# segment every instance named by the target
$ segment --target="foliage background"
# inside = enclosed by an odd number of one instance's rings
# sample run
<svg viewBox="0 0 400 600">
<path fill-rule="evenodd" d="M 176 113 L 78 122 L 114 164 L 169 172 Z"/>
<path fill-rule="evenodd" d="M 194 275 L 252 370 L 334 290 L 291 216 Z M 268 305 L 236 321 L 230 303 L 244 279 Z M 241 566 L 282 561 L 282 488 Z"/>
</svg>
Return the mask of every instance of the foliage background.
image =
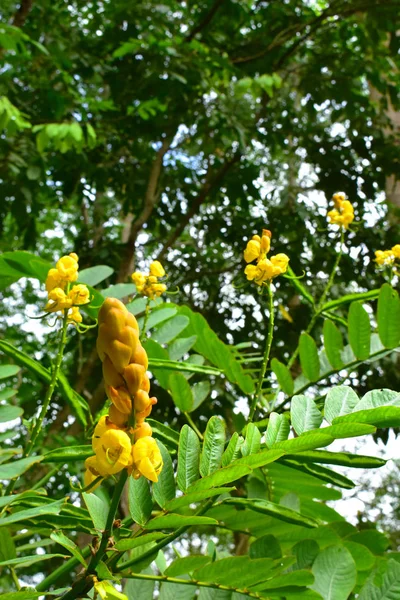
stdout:
<svg viewBox="0 0 400 600">
<path fill-rule="evenodd" d="M 201 312 L 221 338 L 235 344 L 251 341 L 257 351 L 265 336 L 265 308 L 244 283 L 242 253 L 246 240 L 266 225 L 273 233 L 273 250 L 290 254 L 292 268 L 318 297 L 335 259 L 336 234 L 326 231 L 326 210 L 331 194 L 343 190 L 355 205 L 359 225 L 348 237 L 351 249 L 345 253 L 331 295 L 335 298 L 345 293 L 379 288 L 383 279 L 372 263 L 373 251 L 399 243 L 400 197 L 392 179 L 398 168 L 399 50 L 399 2 L 347 0 L 266 2 L 262 0 L 178 2 L 174 0 L 80 2 L 24 0 L 19 4 L 8 0 L 2 3 L 0 29 L 2 69 L 0 92 L 17 109 L 14 118 L 5 123 L 6 106 L 0 103 L 0 205 L 1 251 L 29 250 L 50 261 L 73 250 L 79 254 L 81 269 L 105 263 L 115 269 L 106 284 L 128 282 L 130 273 L 158 256 L 166 266 L 170 288 L 178 290 L 171 300 Z M 29 320 L 45 295 L 30 279 L 4 290 L 0 311 L 7 339 L 48 365 L 49 357 L 42 347 L 42 331 Z M 104 393 L 100 381 L 100 364 L 94 349 L 95 332 L 80 339 L 72 335 L 64 368 L 72 385 L 88 399 L 94 414 L 104 403 Z M 311 315 L 288 280 L 277 283 L 277 302 L 290 311 L 291 324 L 278 313 L 273 356 L 284 361 L 292 352 Z M 361 395 L 376 386 L 399 390 L 399 361 L 388 360 L 366 365 L 348 381 Z M 216 387 L 197 416 L 201 423 L 216 413 L 238 426 L 243 402 L 235 389 Z M 49 437 L 44 443 L 76 442 L 84 435 L 58 396 L 49 415 Z M 18 395 L 27 419 L 34 414 L 42 383 L 23 378 L 18 381 Z M 178 429 L 184 421 L 161 388 L 154 416 Z M 63 485 L 61 476 L 54 486 Z"/>
</svg>

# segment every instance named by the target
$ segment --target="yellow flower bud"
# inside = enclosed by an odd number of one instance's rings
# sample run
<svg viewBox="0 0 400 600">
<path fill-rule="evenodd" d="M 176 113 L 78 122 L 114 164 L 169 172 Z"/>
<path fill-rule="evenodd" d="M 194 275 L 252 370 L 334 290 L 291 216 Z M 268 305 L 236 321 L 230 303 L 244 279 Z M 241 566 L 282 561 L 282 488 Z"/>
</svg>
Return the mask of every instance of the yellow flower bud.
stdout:
<svg viewBox="0 0 400 600">
<path fill-rule="evenodd" d="M 391 250 L 387 250 L 383 251 L 379 250 L 375 252 L 375 262 L 380 266 L 390 266 L 394 264 L 395 258 L 395 257 Z"/>
<path fill-rule="evenodd" d="M 151 276 L 162 277 L 165 275 L 165 271 L 160 262 L 158 261 L 153 261 L 150 265 L 150 274 Z"/>
<path fill-rule="evenodd" d="M 271 262 L 274 266 L 280 270 L 276 273 L 276 275 L 281 274 L 286 272 L 289 261 L 289 257 L 285 254 L 284 253 L 280 253 L 276 255 L 271 257 Z"/>
<path fill-rule="evenodd" d="M 132 448 L 132 455 L 133 459 L 134 475 L 137 474 L 145 476 L 148 479 L 154 482 L 158 482 L 158 476 L 162 469 L 163 463 L 161 454 L 156 442 L 152 437 L 147 436 L 139 438 Z"/>
<path fill-rule="evenodd" d="M 391 248 L 391 251 L 394 256 L 396 259 L 400 259 L 400 244 L 397 244 Z"/>
<path fill-rule="evenodd" d="M 75 258 L 75 254 L 72 256 L 64 256 L 56 263 L 56 267 L 59 272 L 62 279 L 68 282 L 73 282 L 77 280 L 78 276 L 78 264 Z"/>
<path fill-rule="evenodd" d="M 124 385 L 124 381 L 122 377 L 116 370 L 113 364 L 108 356 L 105 356 L 103 363 L 103 369 L 102 367 L 103 375 L 106 384 L 115 388 L 119 387 Z"/>
<path fill-rule="evenodd" d="M 143 366 L 135 363 L 131 363 L 123 370 L 122 376 L 131 395 L 136 394 L 140 388 L 145 374 L 145 370 Z"/>
<path fill-rule="evenodd" d="M 58 287 L 62 289 L 65 287 L 65 282 L 63 282 L 62 278 L 58 270 L 54 268 L 53 268 L 48 271 L 48 273 L 45 284 L 46 288 L 46 290 L 49 292 Z"/>
<path fill-rule="evenodd" d="M 135 394 L 134 399 L 134 405 L 135 411 L 139 412 L 139 413 L 146 410 L 151 403 L 151 401 L 148 393 L 143 390 L 140 390 Z"/>
<path fill-rule="evenodd" d="M 73 323 L 81 323 L 82 321 L 82 316 L 78 307 L 72 307 L 69 312 L 68 315 L 68 322 Z"/>
<path fill-rule="evenodd" d="M 99 324 L 105 322 L 106 317 L 108 313 L 112 308 L 116 308 L 123 312 L 128 312 L 124 304 L 119 300 L 115 298 L 106 298 L 101 307 L 99 311 L 98 318 Z"/>
<path fill-rule="evenodd" d="M 68 296 L 71 300 L 73 305 L 80 305 L 89 303 L 90 299 L 90 295 L 89 290 L 86 285 L 82 284 L 77 284 L 72 288 L 68 294 Z"/>
<path fill-rule="evenodd" d="M 157 399 L 155 397 L 151 397 L 150 399 L 149 397 L 149 402 L 145 408 L 141 411 L 136 411 L 135 413 L 136 421 L 139 425 L 141 423 L 150 415 L 152 410 L 152 406 L 157 403 Z"/>
<path fill-rule="evenodd" d="M 342 226 L 347 229 L 349 225 L 353 222 L 354 218 L 354 209 L 351 203 L 347 200 L 343 194 L 335 194 L 333 197 L 335 208 L 327 213 L 327 217 L 330 223 L 337 225 Z"/>
<path fill-rule="evenodd" d="M 137 292 L 140 293 L 143 289 L 146 282 L 146 278 L 145 275 L 140 272 L 134 272 L 131 276 L 131 278 L 136 287 Z"/>
<path fill-rule="evenodd" d="M 150 390 L 150 381 L 148 376 L 146 372 L 141 383 L 140 389 L 145 390 L 143 391 L 149 392 Z"/>
<path fill-rule="evenodd" d="M 69 255 L 71 258 L 77 262 L 78 262 L 79 259 L 77 254 L 75 253 L 70 253 Z"/>
<path fill-rule="evenodd" d="M 122 428 L 126 427 L 128 420 L 128 415 L 123 413 L 118 410 L 114 404 L 112 404 L 109 409 L 109 414 L 108 416 L 110 421 L 115 425 L 120 428 Z"/>
<path fill-rule="evenodd" d="M 86 487 L 90 485 L 96 479 L 100 476 L 98 469 L 96 456 L 92 456 L 85 460 L 85 464 L 86 470 L 84 476 L 84 486 Z M 96 485 L 92 487 L 90 491 L 93 491 L 100 485 L 101 481 L 99 481 Z"/>
<path fill-rule="evenodd" d="M 132 401 L 127 389 L 123 386 L 116 388 L 106 385 L 105 388 L 108 397 L 118 410 L 123 413 L 129 415 L 132 411 Z"/>
<path fill-rule="evenodd" d="M 118 473 L 124 468 L 130 465 L 132 461 L 131 450 L 131 442 L 129 437 L 124 431 L 117 429 L 108 429 L 101 437 L 96 447 L 97 466 L 100 473 L 105 476 Z"/>
<path fill-rule="evenodd" d="M 151 426 L 147 423 L 146 422 L 142 422 L 137 425 L 133 431 L 133 433 L 135 441 L 143 437 L 151 437 L 152 435 L 152 430 Z"/>
<path fill-rule="evenodd" d="M 70 308 L 72 304 L 71 300 L 67 296 L 61 288 L 57 287 L 50 291 L 48 295 L 48 301 L 44 309 L 47 312 L 53 312 Z"/>
<path fill-rule="evenodd" d="M 147 371 L 148 365 L 148 359 L 147 354 L 143 347 L 139 342 L 131 358 L 131 362 L 136 363 L 137 363 L 143 366 L 146 371 Z"/>
</svg>

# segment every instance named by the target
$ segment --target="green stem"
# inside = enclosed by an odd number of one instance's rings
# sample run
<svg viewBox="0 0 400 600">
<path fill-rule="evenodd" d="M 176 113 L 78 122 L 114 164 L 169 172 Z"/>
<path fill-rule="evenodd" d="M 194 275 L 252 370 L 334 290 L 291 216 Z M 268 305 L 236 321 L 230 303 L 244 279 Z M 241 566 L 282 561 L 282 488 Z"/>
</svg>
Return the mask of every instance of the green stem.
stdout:
<svg viewBox="0 0 400 600">
<path fill-rule="evenodd" d="M 11 576 L 15 585 L 18 591 L 22 590 L 16 573 L 14 568 L 12 567 L 10 567 Z"/>
<path fill-rule="evenodd" d="M 23 452 L 23 457 L 29 456 L 35 445 L 38 436 L 42 428 L 43 422 L 53 395 L 58 380 L 65 347 L 67 340 L 68 310 L 67 308 L 64 312 L 60 341 L 53 371 L 49 387 L 46 394 L 40 413 L 33 428 L 30 440 Z M 6 495 L 11 493 L 14 490 L 18 477 L 10 482 L 5 492 Z"/>
<path fill-rule="evenodd" d="M 163 575 L 150 575 L 142 573 L 135 573 L 125 574 L 122 575 L 127 578 L 135 579 L 139 579 L 147 581 L 155 581 L 172 583 L 186 585 L 216 589 L 235 592 L 259 599 L 260 597 L 258 593 L 252 592 L 221 584 L 204 582 L 191 579 L 185 579 L 170 577 Z"/>
<path fill-rule="evenodd" d="M 96 568 L 106 553 L 108 544 L 113 532 L 113 525 L 123 489 L 128 477 L 128 472 L 124 468 L 115 487 L 111 502 L 109 511 L 99 547 L 96 553 L 92 557 L 84 575 L 78 579 L 71 589 L 62 596 L 62 600 L 71 600 L 83 597 L 93 586 L 93 580 L 92 576 L 96 574 Z"/>
<path fill-rule="evenodd" d="M 203 435 L 199 430 L 188 412 L 185 412 L 183 413 L 188 422 L 196 433 L 201 441 L 204 439 Z"/>
<path fill-rule="evenodd" d="M 35 490 L 41 487 L 47 483 L 47 482 L 51 477 L 59 472 L 59 467 L 55 467 L 52 469 L 38 481 L 31 487 L 31 490 Z"/>
<path fill-rule="evenodd" d="M 141 335 L 140 336 L 140 342 L 142 342 L 145 338 L 146 332 L 146 328 L 148 320 L 150 313 L 150 300 L 148 297 L 146 305 L 144 318 Z"/>
<path fill-rule="evenodd" d="M 327 284 L 324 290 L 316 308 L 316 312 L 319 312 L 324 303 L 329 292 L 333 284 L 337 269 L 339 265 L 342 256 L 344 245 L 344 240 L 345 230 L 342 226 L 341 230 L 340 243 L 340 247 L 333 267 Z"/>
<path fill-rule="evenodd" d="M 266 344 L 261 367 L 259 374 L 256 390 L 251 402 L 250 412 L 248 421 L 250 422 L 253 420 L 261 390 L 268 363 L 273 337 L 274 319 L 273 293 L 270 285 L 267 285 L 268 297 L 269 318 Z"/>
</svg>

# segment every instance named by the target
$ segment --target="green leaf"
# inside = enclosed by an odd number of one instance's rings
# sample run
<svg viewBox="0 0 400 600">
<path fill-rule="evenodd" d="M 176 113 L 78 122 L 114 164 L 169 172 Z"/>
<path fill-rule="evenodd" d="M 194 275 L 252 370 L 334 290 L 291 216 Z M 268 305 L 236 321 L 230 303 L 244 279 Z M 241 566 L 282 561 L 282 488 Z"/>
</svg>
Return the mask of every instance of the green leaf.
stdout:
<svg viewBox="0 0 400 600">
<path fill-rule="evenodd" d="M 13 479 L 20 476 L 30 468 L 33 464 L 41 462 L 44 456 L 33 456 L 13 461 L 7 464 L 0 465 L 0 479 L 9 480 Z"/>
<path fill-rule="evenodd" d="M 294 452 L 298 452 L 326 446 L 333 442 L 333 439 L 330 435 L 324 434 L 321 429 L 320 432 L 312 432 L 303 434 L 298 437 L 274 444 L 274 449 L 282 449 L 287 453 Z"/>
<path fill-rule="evenodd" d="M 295 395 L 291 401 L 291 419 L 292 425 L 297 434 L 299 435 L 308 430 L 317 428 L 321 425 L 323 418 L 321 413 L 318 409 L 313 399 L 302 395 Z"/>
<path fill-rule="evenodd" d="M 182 374 L 178 373 L 174 373 L 169 376 L 168 381 L 168 389 L 176 406 L 183 412 L 191 411 L 193 407 L 194 401 L 192 391 L 190 385 Z"/>
<path fill-rule="evenodd" d="M 245 440 L 236 432 L 234 432 L 229 442 L 227 447 L 223 453 L 221 463 L 223 467 L 227 466 L 241 455 L 241 447 Z"/>
<path fill-rule="evenodd" d="M 0 391 L 0 400 L 6 400 L 16 395 L 17 394 L 17 390 L 11 389 L 4 389 Z"/>
<path fill-rule="evenodd" d="M 82 461 L 94 454 L 93 450 L 91 445 L 82 445 L 80 446 L 73 446 L 62 448 L 57 448 L 46 453 L 43 457 L 43 463 L 68 463 L 78 461 Z"/>
<path fill-rule="evenodd" d="M 106 527 L 106 523 L 109 510 L 109 506 L 99 497 L 93 493 L 87 493 L 83 492 L 82 495 L 91 518 L 95 528 L 99 531 L 103 531 Z"/>
<path fill-rule="evenodd" d="M 293 458 L 296 460 L 301 460 L 305 462 L 331 464 L 342 466 L 357 468 L 377 468 L 385 465 L 386 461 L 380 458 L 342 452 L 332 452 L 324 450 L 312 450 L 310 451 L 304 451 L 291 455 L 287 453 L 285 458 Z"/>
<path fill-rule="evenodd" d="M 292 586 L 297 587 L 303 587 L 312 585 L 314 582 L 314 577 L 308 570 L 296 570 L 296 571 L 277 576 L 263 583 L 251 588 L 252 591 L 266 591 L 271 590 L 271 592 L 279 593 L 280 589 L 283 594 L 286 589 Z"/>
<path fill-rule="evenodd" d="M 55 531 L 50 534 L 51 541 L 52 540 L 63 547 L 70 551 L 73 556 L 86 568 L 86 562 L 79 549 L 77 545 L 64 534 L 60 531 Z"/>
<path fill-rule="evenodd" d="M 237 488 L 234 487 L 220 487 L 186 494 L 173 499 L 165 505 L 165 510 L 169 511 L 173 511 L 177 509 L 190 504 L 199 502 L 210 497 L 217 496 L 229 493 Z"/>
<path fill-rule="evenodd" d="M 90 286 L 94 287 L 112 275 L 114 271 L 111 267 L 104 265 L 99 265 L 85 269 L 79 271 L 79 283 L 83 283 Z"/>
<path fill-rule="evenodd" d="M 183 356 L 189 352 L 189 351 L 197 341 L 197 336 L 195 335 L 185 338 L 179 338 L 172 342 L 168 349 L 169 355 L 171 359 L 176 361 L 180 360 Z"/>
<path fill-rule="evenodd" d="M 196 588 L 194 586 L 178 584 L 163 582 L 161 585 L 160 592 L 158 600 L 192 600 L 196 592 Z M 201 591 L 198 600 L 213 600 L 206 598 L 201 598 Z M 202 588 L 203 589 L 200 591 L 207 590 L 207 588 Z"/>
<path fill-rule="evenodd" d="M 310 528 L 317 527 L 319 523 L 316 520 L 301 514 L 289 508 L 266 500 L 238 498 L 228 498 L 223 501 L 223 504 L 230 504 L 240 507 L 244 507 L 250 510 L 264 514 L 286 522 Z"/>
<path fill-rule="evenodd" d="M 221 559 L 207 565 L 195 571 L 193 577 L 197 580 L 240 588 L 247 588 L 271 577 L 271 571 L 274 565 L 274 561 L 268 558 L 256 559 L 251 559 L 247 556 L 235 556 Z"/>
<path fill-rule="evenodd" d="M 271 367 L 277 378 L 279 384 L 281 388 L 287 395 L 292 396 L 294 389 L 294 383 L 289 369 L 285 365 L 275 358 L 273 358 L 271 362 Z"/>
<path fill-rule="evenodd" d="M 303 332 L 300 337 L 299 348 L 300 360 L 303 372 L 309 381 L 318 381 L 320 370 L 320 366 L 317 347 L 315 342 L 309 334 Z"/>
<path fill-rule="evenodd" d="M 153 600 L 154 596 L 155 581 L 149 580 L 131 579 L 127 581 L 127 582 L 123 590 L 129 600 L 135 599 L 146 600 Z M 141 572 L 147 574 L 153 574 L 153 572 L 149 566 L 148 568 Z"/>
<path fill-rule="evenodd" d="M 20 417 L 24 413 L 23 409 L 18 406 L 12 405 L 4 404 L 0 406 L 0 423 L 11 421 Z"/>
<path fill-rule="evenodd" d="M 14 541 L 9 530 L 5 526 L 0 529 L 0 561 L 7 561 L 16 558 L 16 551 Z"/>
<path fill-rule="evenodd" d="M 278 413 L 272 412 L 269 417 L 268 425 L 265 439 L 267 447 L 270 448 L 276 443 L 286 440 L 288 436 L 290 431 L 290 427 L 289 422 L 287 415 Z"/>
<path fill-rule="evenodd" d="M 354 408 L 353 412 L 375 408 L 383 406 L 400 406 L 400 393 L 389 389 L 380 389 L 372 390 L 366 393 L 358 402 Z"/>
<path fill-rule="evenodd" d="M 286 453 L 282 449 L 273 449 L 265 449 L 257 453 L 251 455 L 245 456 L 239 459 L 235 460 L 233 464 L 237 466 L 243 464 L 248 466 L 254 469 L 262 467 L 275 461 Z"/>
<path fill-rule="evenodd" d="M 165 571 L 164 575 L 171 577 L 177 577 L 175 576 L 186 574 L 191 572 L 202 567 L 211 562 L 211 557 L 198 555 L 196 556 L 188 556 L 183 558 L 179 558 L 172 562 Z"/>
<path fill-rule="evenodd" d="M 389 546 L 389 542 L 388 537 L 384 534 L 380 532 L 375 529 L 364 529 L 346 537 L 347 541 L 355 542 L 361 544 L 365 546 L 375 555 L 381 555 L 387 550 Z"/>
<path fill-rule="evenodd" d="M 162 529 L 175 529 L 183 527 L 206 525 L 217 525 L 218 521 L 209 517 L 197 516 L 183 516 L 178 514 L 170 513 L 170 514 L 157 517 L 148 522 L 145 527 L 147 530 Z"/>
<path fill-rule="evenodd" d="M 353 302 L 350 306 L 348 318 L 348 333 L 350 345 L 357 359 L 362 360 L 366 360 L 369 356 L 370 352 L 371 332 L 370 320 L 368 314 L 361 303 L 362 302 Z"/>
<path fill-rule="evenodd" d="M 253 423 L 249 423 L 246 427 L 245 440 L 241 447 L 241 451 L 243 456 L 248 456 L 248 455 L 257 453 L 260 449 L 261 441 L 261 434 L 258 428 Z"/>
<path fill-rule="evenodd" d="M 182 428 L 180 433 L 178 455 L 177 484 L 180 490 L 185 493 L 190 485 L 200 478 L 199 466 L 200 454 L 200 443 L 197 435 L 186 423 Z"/>
<path fill-rule="evenodd" d="M 314 561 L 320 550 L 318 543 L 312 539 L 306 539 L 300 541 L 293 547 L 292 552 L 296 557 L 297 565 L 299 569 L 310 568 Z"/>
<path fill-rule="evenodd" d="M 326 319 L 323 326 L 324 348 L 329 362 L 334 369 L 338 370 L 342 368 L 343 364 L 341 357 L 341 353 L 343 349 L 343 340 L 341 332 L 335 324 L 330 320 Z"/>
<path fill-rule="evenodd" d="M 387 348 L 394 348 L 400 343 L 400 300 L 397 291 L 393 289 L 391 285 L 386 283 L 381 287 L 379 295 L 377 313 L 378 331 L 381 342 Z"/>
<path fill-rule="evenodd" d="M 60 554 L 43 554 L 37 555 L 36 555 L 10 559 L 9 560 L 0 562 L 0 567 L 15 567 L 13 568 L 27 567 L 42 561 L 54 558 L 68 558 L 67 556 Z"/>
<path fill-rule="evenodd" d="M 356 565 L 357 571 L 370 571 L 374 567 L 376 560 L 375 556 L 369 551 L 367 547 L 361 544 L 354 542 L 345 540 L 344 545 L 351 554 Z"/>
<path fill-rule="evenodd" d="M 171 458 L 169 453 L 165 446 L 158 440 L 157 441 L 163 460 L 163 467 L 158 478 L 158 482 L 153 484 L 153 496 L 155 500 L 161 508 L 164 508 L 167 502 L 175 498 L 175 487 L 174 472 Z"/>
<path fill-rule="evenodd" d="M 297 469 L 312 476 L 316 477 L 333 485 L 341 487 L 345 489 L 353 489 L 355 486 L 354 482 L 339 473 L 318 465 L 313 465 L 291 459 L 283 458 L 279 462 L 291 468 Z"/>
<path fill-rule="evenodd" d="M 11 365 L 0 365 L 0 379 L 2 379 L 14 376 L 20 371 L 20 367 L 17 365 L 13 365 L 9 364 Z"/>
<path fill-rule="evenodd" d="M 135 293 L 136 291 L 136 286 L 133 284 L 120 283 L 118 284 L 112 285 L 105 289 L 101 290 L 101 294 L 104 298 L 111 297 L 119 299 L 122 299 L 126 297 Z"/>
<path fill-rule="evenodd" d="M 376 427 L 400 427 L 400 407 L 394 406 L 384 406 L 367 410 L 357 411 L 353 413 L 338 417 L 333 421 L 333 425 L 345 423 L 364 423 L 372 425 Z"/>
<path fill-rule="evenodd" d="M 32 588 L 24 587 L 23 590 L 16 592 L 10 592 L 2 594 L 1 600 L 32 600 L 41 596 L 43 596 L 43 592 L 37 592 Z M 55 596 L 60 596 L 70 588 L 60 588 L 50 592 L 46 590 L 46 595 Z"/>
<path fill-rule="evenodd" d="M 182 315 L 176 315 L 167 321 L 162 325 L 155 330 L 152 337 L 160 344 L 165 344 L 170 342 L 174 339 L 188 326 L 189 322 L 189 317 Z"/>
<path fill-rule="evenodd" d="M 199 480 L 193 484 L 188 489 L 188 493 L 196 492 L 214 487 L 218 487 L 237 480 L 251 472 L 251 468 L 244 464 L 237 465 L 233 464 L 216 471 L 210 475 Z"/>
<path fill-rule="evenodd" d="M 153 432 L 153 436 L 160 441 L 169 448 L 175 450 L 178 448 L 179 440 L 179 433 L 166 425 L 155 420 L 150 418 L 146 421 L 151 427 Z"/>
<path fill-rule="evenodd" d="M 335 439 L 340 439 L 353 437 L 357 437 L 361 436 L 375 433 L 376 427 L 367 424 L 353 423 L 345 423 L 337 425 L 333 425 L 319 429 L 319 432 L 330 435 Z"/>
<path fill-rule="evenodd" d="M 193 408 L 192 406 L 191 412 L 197 409 L 204 401 L 208 396 L 211 390 L 211 386 L 210 382 L 206 380 L 207 381 L 201 381 L 196 383 L 192 386 L 193 400 L 194 398 L 193 404 Z"/>
<path fill-rule="evenodd" d="M 10 524 L 28 520 L 41 515 L 57 515 L 65 504 L 65 500 L 63 499 L 58 501 L 49 504 L 37 506 L 26 510 L 22 510 L 11 514 L 4 517 L 0 518 L 0 527 L 2 527 Z"/>
<path fill-rule="evenodd" d="M 145 477 L 141 477 L 138 479 L 134 479 L 133 477 L 129 477 L 128 505 L 130 514 L 134 522 L 142 526 L 146 524 L 151 515 L 153 504 L 148 481 Z"/>
<path fill-rule="evenodd" d="M 348 386 L 342 385 L 331 388 L 325 399 L 324 410 L 324 416 L 328 423 L 332 423 L 335 418 L 352 412 L 359 401 L 359 398 L 355 392 Z"/>
<path fill-rule="evenodd" d="M 240 363 L 236 360 L 230 347 L 223 343 L 209 326 L 207 322 L 201 314 L 191 311 L 187 306 L 179 308 L 179 313 L 186 316 L 190 319 L 190 323 L 185 331 L 186 335 L 197 335 L 197 341 L 194 347 L 195 351 L 201 354 L 206 358 L 214 365 L 223 371 L 230 382 L 237 384 L 244 393 L 249 394 L 254 393 L 254 382 L 250 375 L 245 373 Z"/>
<path fill-rule="evenodd" d="M 218 470 L 221 464 L 222 456 L 224 451 L 225 439 L 225 424 L 219 417 L 213 416 L 208 422 L 204 436 L 204 440 L 200 460 L 200 472 L 203 478 Z"/>
<path fill-rule="evenodd" d="M 269 558 L 276 559 L 282 557 L 282 552 L 281 547 L 277 538 L 271 534 L 267 534 L 255 540 L 251 545 L 249 551 L 249 555 L 251 559 L 260 558 Z"/>
<path fill-rule="evenodd" d="M 310 587 L 323 596 L 324 600 L 347 600 L 355 585 L 357 573 L 355 563 L 350 553 L 345 547 L 337 545 L 328 547 L 318 554 L 314 562 L 312 569 L 315 579 L 315 583 Z"/>
<path fill-rule="evenodd" d="M 123 538 L 116 542 L 115 547 L 118 551 L 124 552 L 141 546 L 149 544 L 151 542 L 157 541 L 168 536 L 160 532 L 154 532 L 135 538 Z"/>
<path fill-rule="evenodd" d="M 163 308 L 163 307 L 151 310 L 147 323 L 147 331 L 160 323 L 161 323 L 172 318 L 177 312 L 177 308 L 173 307 L 168 307 Z M 165 304 L 161 305 L 165 307 Z M 173 359 L 176 360 L 178 359 Z"/>
<path fill-rule="evenodd" d="M 400 564 L 394 560 L 388 560 L 387 563 L 381 563 L 376 570 L 372 572 L 372 573 L 361 590 L 357 600 L 397 600 L 400 596 Z"/>
</svg>

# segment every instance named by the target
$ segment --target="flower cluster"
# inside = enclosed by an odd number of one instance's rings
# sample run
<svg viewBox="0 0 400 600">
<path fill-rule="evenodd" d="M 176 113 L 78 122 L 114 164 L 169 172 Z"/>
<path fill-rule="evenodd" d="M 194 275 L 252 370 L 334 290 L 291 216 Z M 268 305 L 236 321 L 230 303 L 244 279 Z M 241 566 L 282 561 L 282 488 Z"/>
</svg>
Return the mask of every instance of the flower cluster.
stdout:
<svg viewBox="0 0 400 600">
<path fill-rule="evenodd" d="M 82 284 L 78 284 L 71 286 L 78 278 L 78 257 L 74 252 L 66 256 L 62 256 L 56 264 L 56 267 L 49 270 L 46 281 L 46 289 L 48 293 L 48 301 L 44 309 L 47 312 L 62 312 L 68 309 L 68 322 L 82 323 L 82 318 L 78 306 L 86 304 L 90 301 L 90 295 L 87 286 Z"/>
<path fill-rule="evenodd" d="M 150 383 L 147 373 L 148 360 L 147 355 L 139 340 L 139 329 L 136 319 L 118 299 L 107 298 L 100 309 L 98 317 L 99 327 L 97 342 L 97 350 L 103 365 L 103 374 L 107 396 L 112 402 L 108 415 L 101 417 L 95 428 L 91 444 L 96 455 L 86 460 L 85 486 L 89 485 L 99 476 L 104 477 L 115 474 L 127 467 L 135 479 L 142 475 L 156 483 L 163 464 L 161 455 L 156 442 L 152 437 L 151 427 L 145 421 L 157 400 L 149 397 Z"/>
<path fill-rule="evenodd" d="M 328 212 L 327 216 L 331 224 L 342 226 L 347 229 L 354 219 L 354 209 L 350 201 L 348 201 L 343 193 L 335 193 L 332 198 L 334 203 L 335 209 Z"/>
<path fill-rule="evenodd" d="M 253 281 L 258 285 L 265 283 L 269 283 L 273 278 L 286 272 L 289 261 L 288 255 L 282 253 L 266 258 L 270 248 L 271 231 L 264 229 L 261 237 L 255 234 L 248 243 L 244 252 L 244 258 L 247 263 L 256 262 L 256 264 L 249 264 L 245 267 L 245 273 L 248 280 Z"/>
<path fill-rule="evenodd" d="M 132 274 L 131 278 L 136 287 L 138 293 L 151 299 L 161 296 L 167 289 L 166 285 L 158 282 L 158 279 L 165 276 L 165 271 L 160 262 L 158 261 L 153 261 L 150 266 L 149 272 L 148 276 L 138 271 Z"/>
<path fill-rule="evenodd" d="M 378 265 L 383 267 L 390 266 L 394 265 L 395 261 L 400 259 L 400 244 L 397 244 L 390 249 L 391 250 L 387 250 L 381 251 L 382 250 L 375 251 L 375 261 Z"/>
</svg>

